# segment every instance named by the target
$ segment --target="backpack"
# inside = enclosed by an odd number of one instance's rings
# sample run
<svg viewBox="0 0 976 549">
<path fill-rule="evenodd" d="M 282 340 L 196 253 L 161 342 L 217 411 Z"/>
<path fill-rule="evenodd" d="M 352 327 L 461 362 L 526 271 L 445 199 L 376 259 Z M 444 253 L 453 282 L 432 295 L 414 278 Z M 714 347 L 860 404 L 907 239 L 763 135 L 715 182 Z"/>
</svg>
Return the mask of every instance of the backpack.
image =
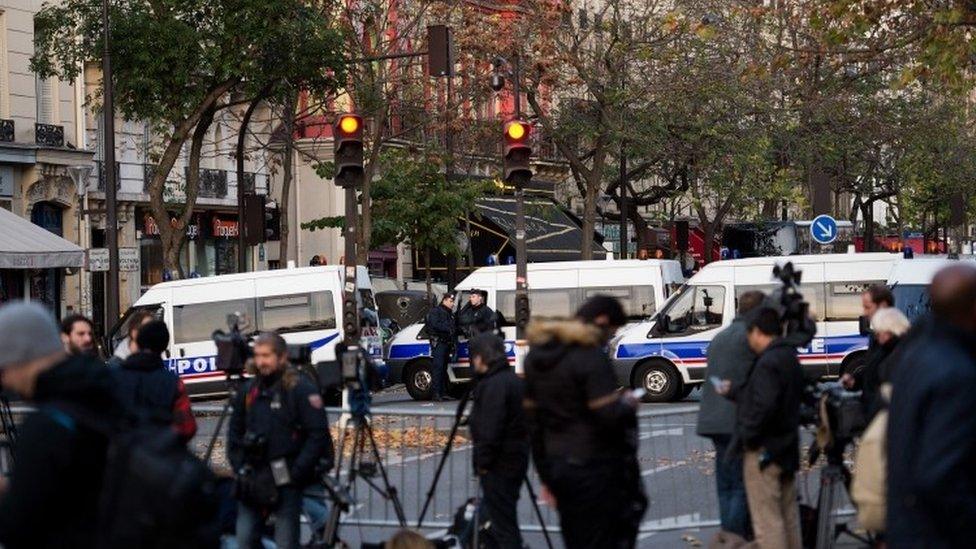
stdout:
<svg viewBox="0 0 976 549">
<path fill-rule="evenodd" d="M 855 470 L 851 487 L 851 498 L 857 507 L 858 519 L 863 527 L 872 532 L 883 532 L 885 528 L 886 504 L 886 437 L 888 414 L 887 409 L 882 409 L 874 417 L 862 436 L 855 459 Z"/>
<path fill-rule="evenodd" d="M 87 410 L 59 402 L 47 410 L 54 415 L 65 414 L 82 426 L 106 437 L 108 442 L 98 513 L 98 547 L 109 549 L 128 547 L 153 548 L 211 548 L 219 545 L 220 525 L 217 479 L 210 469 L 198 458 L 190 452 L 171 428 L 153 425 L 122 426 L 106 418 L 97 417 Z"/>
</svg>

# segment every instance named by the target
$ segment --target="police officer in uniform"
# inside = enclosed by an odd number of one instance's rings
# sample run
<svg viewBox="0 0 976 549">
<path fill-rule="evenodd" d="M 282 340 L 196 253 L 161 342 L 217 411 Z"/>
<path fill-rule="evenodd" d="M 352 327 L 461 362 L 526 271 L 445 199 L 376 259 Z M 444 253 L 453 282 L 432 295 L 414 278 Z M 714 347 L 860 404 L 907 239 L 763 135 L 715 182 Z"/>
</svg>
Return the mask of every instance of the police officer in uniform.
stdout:
<svg viewBox="0 0 976 549">
<path fill-rule="evenodd" d="M 433 366 L 432 373 L 432 400 L 437 401 L 445 400 L 445 392 L 447 380 L 447 367 L 455 347 L 456 335 L 456 325 L 453 311 L 455 302 L 455 293 L 447 292 L 443 296 L 439 305 L 431 309 L 426 318 L 426 327 L 430 343 Z"/>
<path fill-rule="evenodd" d="M 469 295 L 469 301 L 461 310 L 458 315 L 459 332 L 469 339 L 474 338 L 477 334 L 492 332 L 495 328 L 495 312 L 486 304 L 487 292 L 483 290 L 472 289 Z"/>
<path fill-rule="evenodd" d="M 260 535 L 267 513 L 275 516 L 275 545 L 280 549 L 290 549 L 299 547 L 300 514 L 304 489 L 316 481 L 317 475 L 331 468 L 334 459 L 333 446 L 323 401 L 314 384 L 288 363 L 286 342 L 279 334 L 263 333 L 254 342 L 254 361 L 255 377 L 240 389 L 234 402 L 228 435 L 228 457 L 237 477 L 236 490 L 239 506 L 236 529 L 238 544 L 243 549 L 261 547 Z"/>
</svg>

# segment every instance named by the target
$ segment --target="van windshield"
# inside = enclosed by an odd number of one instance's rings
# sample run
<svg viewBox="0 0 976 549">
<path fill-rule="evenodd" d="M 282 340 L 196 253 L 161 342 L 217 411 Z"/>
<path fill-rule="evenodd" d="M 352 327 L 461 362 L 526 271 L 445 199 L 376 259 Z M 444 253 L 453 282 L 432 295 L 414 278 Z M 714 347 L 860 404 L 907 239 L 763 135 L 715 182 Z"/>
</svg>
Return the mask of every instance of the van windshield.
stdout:
<svg viewBox="0 0 976 549">
<path fill-rule="evenodd" d="M 920 284 L 897 284 L 891 289 L 895 300 L 896 307 L 902 311 L 913 324 L 920 317 L 929 311 L 930 307 L 929 289 L 928 285 Z"/>
</svg>

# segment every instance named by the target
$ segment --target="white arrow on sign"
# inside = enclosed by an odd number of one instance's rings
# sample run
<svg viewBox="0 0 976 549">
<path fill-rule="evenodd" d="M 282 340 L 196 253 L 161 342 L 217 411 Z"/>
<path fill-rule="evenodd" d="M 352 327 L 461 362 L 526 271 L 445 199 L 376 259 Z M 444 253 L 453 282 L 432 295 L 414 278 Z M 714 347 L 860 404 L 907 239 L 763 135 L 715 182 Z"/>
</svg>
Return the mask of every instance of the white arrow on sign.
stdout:
<svg viewBox="0 0 976 549">
<path fill-rule="evenodd" d="M 827 238 L 831 238 L 833 235 L 833 227 L 824 224 L 818 221 L 816 226 L 821 230 L 823 235 Z"/>
</svg>

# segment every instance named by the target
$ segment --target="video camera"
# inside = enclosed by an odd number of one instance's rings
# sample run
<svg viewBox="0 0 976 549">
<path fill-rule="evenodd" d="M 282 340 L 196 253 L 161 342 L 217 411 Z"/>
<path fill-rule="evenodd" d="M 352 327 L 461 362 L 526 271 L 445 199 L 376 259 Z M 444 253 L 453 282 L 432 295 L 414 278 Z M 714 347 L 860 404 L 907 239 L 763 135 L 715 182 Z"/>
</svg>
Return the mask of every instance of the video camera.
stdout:
<svg viewBox="0 0 976 549">
<path fill-rule="evenodd" d="M 247 360 L 253 356 L 253 351 L 249 344 L 249 340 L 241 333 L 241 324 L 247 325 L 247 321 L 244 315 L 240 313 L 234 313 L 227 316 L 228 333 L 218 329 L 212 333 L 212 338 L 217 347 L 216 368 L 220 371 L 226 372 L 228 376 L 243 374 Z"/>
<path fill-rule="evenodd" d="M 843 458 L 843 451 L 852 440 L 863 432 L 867 425 L 867 420 L 861 400 L 861 393 L 847 390 L 838 382 L 809 384 L 805 388 L 801 403 L 800 416 L 801 424 L 817 428 L 824 426 L 825 418 L 832 437 L 832 442 L 825 450 L 830 462 L 840 462 Z M 819 457 L 820 449 L 815 440 L 810 450 L 810 460 L 812 464 Z M 823 415 L 822 408 L 827 412 Z M 826 406 L 821 406 L 822 401 Z"/>
<path fill-rule="evenodd" d="M 379 373 L 364 349 L 359 346 L 348 348 L 341 342 L 336 344 L 336 360 L 312 363 L 312 348 L 310 344 L 288 344 L 289 362 L 309 373 L 317 383 L 320 392 L 326 399 L 343 390 L 348 390 L 350 410 L 352 414 L 361 416 L 369 413 L 370 397 L 370 388 L 381 385 Z"/>
<path fill-rule="evenodd" d="M 785 326 L 787 335 L 800 331 L 809 318 L 809 303 L 804 300 L 799 288 L 802 277 L 802 271 L 795 268 L 791 261 L 782 266 L 777 265 L 773 267 L 773 276 L 781 283 L 781 287 L 773 292 L 767 300 L 766 305 L 776 310 Z"/>
</svg>

